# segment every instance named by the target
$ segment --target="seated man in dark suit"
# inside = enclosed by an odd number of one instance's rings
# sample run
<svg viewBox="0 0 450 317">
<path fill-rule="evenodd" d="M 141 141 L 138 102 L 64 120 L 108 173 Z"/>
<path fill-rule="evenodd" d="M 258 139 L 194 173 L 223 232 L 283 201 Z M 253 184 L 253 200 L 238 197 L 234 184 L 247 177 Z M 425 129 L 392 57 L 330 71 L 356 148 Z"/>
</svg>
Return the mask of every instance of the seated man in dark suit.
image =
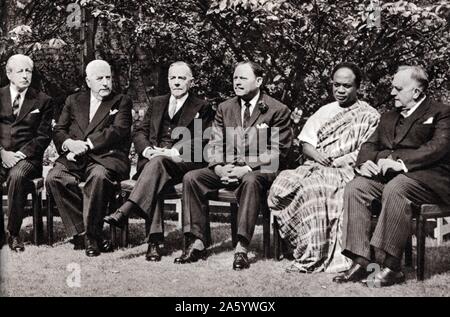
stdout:
<svg viewBox="0 0 450 317">
<path fill-rule="evenodd" d="M 42 177 L 42 162 L 44 152 L 51 140 L 52 107 L 48 96 L 29 87 L 32 80 L 33 62 L 28 56 L 17 54 L 9 58 L 6 65 L 6 73 L 11 85 L 0 88 L 0 154 L 1 158 L 0 175 L 0 187 L 6 179 L 8 186 L 8 224 L 7 229 L 9 233 L 8 242 L 10 248 L 14 251 L 24 251 L 24 246 L 19 234 L 25 212 L 24 208 L 27 196 L 27 187 L 33 178 Z M 3 225 L 3 214 L 1 213 L 2 218 L 0 231 L 4 230 Z M 3 237 L 0 238 L 2 246 L 5 238 L 3 233 Z"/>
<path fill-rule="evenodd" d="M 370 247 L 374 247 L 377 262 L 385 268 L 375 274 L 373 280 L 368 280 L 373 286 L 385 286 L 405 282 L 405 277 L 401 270 L 401 257 L 411 232 L 412 205 L 420 205 L 424 203 L 450 203 L 450 107 L 433 101 L 426 94 L 428 83 L 428 76 L 422 68 L 417 66 L 401 66 L 393 79 L 392 97 L 394 97 L 396 110 L 384 113 L 374 134 L 362 146 L 356 163 L 358 176 L 346 186 L 344 195 L 343 246 L 343 254 L 353 260 L 354 264 L 348 271 L 335 277 L 334 281 L 339 283 L 363 280 L 368 276 L 367 267 L 372 260 Z M 375 230 L 371 236 L 371 205 L 376 201 L 381 202 L 381 210 Z"/>
<path fill-rule="evenodd" d="M 102 60 L 93 60 L 86 66 L 86 82 L 91 91 L 77 93 L 68 97 L 58 121 L 54 128 L 54 143 L 60 155 L 46 180 L 46 187 L 52 194 L 68 234 L 74 236 L 75 249 L 82 248 L 84 233 L 84 242 L 86 255 L 90 257 L 99 255 L 100 251 L 107 252 L 112 250 L 110 241 L 103 241 L 102 236 L 103 218 L 110 198 L 114 193 L 114 183 L 128 178 L 130 171 L 130 162 L 128 156 L 131 143 L 132 101 L 127 95 L 112 93 L 112 81 L 110 64 Z M 77 186 L 83 180 L 86 184 L 82 190 Z"/>
<path fill-rule="evenodd" d="M 268 96 L 260 90 L 263 80 L 263 68 L 254 62 L 241 62 L 236 65 L 233 78 L 234 89 L 236 96 L 220 104 L 215 115 L 209 146 L 211 151 L 209 167 L 187 173 L 183 180 L 183 208 L 184 232 L 189 247 L 181 257 L 175 259 L 175 263 L 190 263 L 206 258 L 208 209 L 208 198 L 213 198 L 220 188 L 229 187 L 234 189 L 239 203 L 237 218 L 237 234 L 238 241 L 235 251 L 233 269 L 238 270 L 249 268 L 247 252 L 255 227 L 261 201 L 266 198 L 266 193 L 286 159 L 291 143 L 292 133 L 290 125 L 290 111 L 287 106 Z"/>
<path fill-rule="evenodd" d="M 205 166 L 202 156 L 203 152 L 203 131 L 210 126 L 213 116 L 213 112 L 210 106 L 203 100 L 189 92 L 193 78 L 191 67 L 186 62 L 175 62 L 169 66 L 168 77 L 170 94 L 152 98 L 149 107 L 141 124 L 137 129 L 133 138 L 136 150 L 139 155 L 136 178 L 137 182 L 128 199 L 114 214 L 105 217 L 105 222 L 122 227 L 126 218 L 133 212 L 147 216 L 151 221 L 150 231 L 147 236 L 148 248 L 146 255 L 146 261 L 161 261 L 161 251 L 160 247 L 164 241 L 163 218 L 163 206 L 159 198 L 165 191 L 181 181 L 184 174 L 191 170 Z M 180 131 L 184 134 L 182 139 L 172 136 Z"/>
</svg>

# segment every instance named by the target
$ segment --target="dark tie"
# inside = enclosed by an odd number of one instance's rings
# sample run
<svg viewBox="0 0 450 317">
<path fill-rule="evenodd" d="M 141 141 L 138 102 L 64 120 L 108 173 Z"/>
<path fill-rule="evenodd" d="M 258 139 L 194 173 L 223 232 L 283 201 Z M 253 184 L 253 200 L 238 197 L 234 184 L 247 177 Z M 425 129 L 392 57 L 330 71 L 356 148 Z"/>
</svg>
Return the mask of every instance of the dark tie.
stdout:
<svg viewBox="0 0 450 317">
<path fill-rule="evenodd" d="M 250 109 L 251 103 L 249 102 L 245 102 L 244 104 L 245 108 L 244 112 L 243 125 L 244 129 L 247 128 L 248 125 L 250 120 Z"/>
<path fill-rule="evenodd" d="M 14 117 L 18 117 L 17 116 L 19 112 L 19 108 L 21 95 L 19 94 L 17 94 L 15 99 L 14 100 L 12 105 L 12 109 Z"/>
</svg>

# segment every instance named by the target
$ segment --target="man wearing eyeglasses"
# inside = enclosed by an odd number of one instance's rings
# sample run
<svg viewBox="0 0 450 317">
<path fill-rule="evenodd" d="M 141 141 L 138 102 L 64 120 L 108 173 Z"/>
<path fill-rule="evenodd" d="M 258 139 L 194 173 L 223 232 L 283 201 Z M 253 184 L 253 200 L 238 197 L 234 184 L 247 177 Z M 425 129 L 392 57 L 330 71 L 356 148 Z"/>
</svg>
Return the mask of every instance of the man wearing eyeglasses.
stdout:
<svg viewBox="0 0 450 317">
<path fill-rule="evenodd" d="M 411 230 L 412 206 L 427 203 L 450 203 L 450 106 L 432 101 L 426 93 L 429 78 L 423 68 L 416 66 L 402 66 L 394 76 L 391 94 L 395 100 L 395 110 L 384 113 L 376 130 L 369 140 L 362 145 L 356 164 L 357 177 L 347 185 L 344 193 L 343 254 L 353 260 L 353 266 L 347 271 L 333 279 L 337 283 L 361 281 L 368 276 L 367 267 L 371 260 L 371 246 L 375 249 L 378 263 L 385 268 L 376 274 L 371 284 L 383 287 L 404 282 L 405 277 L 400 268 L 401 258 Z M 373 234 L 370 233 L 372 207 L 375 202 L 381 203 L 381 211 Z"/>
</svg>

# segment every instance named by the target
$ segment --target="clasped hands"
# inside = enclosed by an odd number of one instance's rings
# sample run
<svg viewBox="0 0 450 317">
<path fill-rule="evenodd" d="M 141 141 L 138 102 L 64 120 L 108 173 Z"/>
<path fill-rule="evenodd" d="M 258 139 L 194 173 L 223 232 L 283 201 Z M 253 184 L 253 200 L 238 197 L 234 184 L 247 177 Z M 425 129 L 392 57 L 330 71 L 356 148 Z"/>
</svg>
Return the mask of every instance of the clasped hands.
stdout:
<svg viewBox="0 0 450 317">
<path fill-rule="evenodd" d="M 159 156 L 163 156 L 170 157 L 175 160 L 179 158 L 181 159 L 179 154 L 177 150 L 173 149 L 163 148 L 155 146 L 152 146 L 145 151 L 144 156 L 149 160 L 155 157 Z"/>
<path fill-rule="evenodd" d="M 11 168 L 15 166 L 18 162 L 26 158 L 26 155 L 19 151 L 15 152 L 12 151 L 2 150 L 0 155 L 1 155 L 2 166 L 5 168 Z"/>
<path fill-rule="evenodd" d="M 378 160 L 377 164 L 370 160 L 369 160 L 362 164 L 359 168 L 359 173 L 361 176 L 370 177 L 375 176 L 380 174 L 384 175 L 390 170 L 397 172 L 403 171 L 403 164 L 389 157 L 387 158 Z"/>
<path fill-rule="evenodd" d="M 219 165 L 215 166 L 214 171 L 216 175 L 220 177 L 221 182 L 225 185 L 235 184 L 239 182 L 239 181 L 243 176 L 249 172 L 249 168 L 246 166 L 236 166 L 232 164 L 227 164 L 223 166 Z"/>
<path fill-rule="evenodd" d="M 65 146 L 69 152 L 66 156 L 69 161 L 77 162 L 76 161 L 76 156 L 85 154 L 90 148 L 88 142 L 80 140 L 75 140 L 69 139 L 64 142 Z"/>
</svg>

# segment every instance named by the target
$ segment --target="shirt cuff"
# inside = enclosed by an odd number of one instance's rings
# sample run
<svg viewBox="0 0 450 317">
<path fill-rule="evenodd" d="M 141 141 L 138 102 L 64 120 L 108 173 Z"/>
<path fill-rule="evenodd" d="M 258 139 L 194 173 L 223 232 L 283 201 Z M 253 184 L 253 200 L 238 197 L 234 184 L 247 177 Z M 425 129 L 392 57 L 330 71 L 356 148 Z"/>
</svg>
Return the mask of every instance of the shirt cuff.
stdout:
<svg viewBox="0 0 450 317">
<path fill-rule="evenodd" d="M 249 172 L 253 171 L 253 170 L 250 166 L 246 165 L 247 168 Z"/>
<path fill-rule="evenodd" d="M 180 155 L 179 151 L 175 148 L 172 148 L 168 151 L 170 151 L 170 156 L 178 156 Z"/>
<path fill-rule="evenodd" d="M 67 142 L 71 139 L 68 139 L 64 141 L 61 147 L 63 152 L 65 152 L 69 151 L 68 147 L 67 146 Z"/>
<path fill-rule="evenodd" d="M 402 160 L 400 159 L 398 159 L 397 162 L 399 162 L 402 166 L 403 171 L 406 173 L 408 172 L 408 170 L 406 166 Z"/>
<path fill-rule="evenodd" d="M 151 149 L 153 148 L 150 146 L 146 147 L 142 152 L 142 156 L 145 157 L 146 157 L 146 152 Z"/>
<path fill-rule="evenodd" d="M 91 150 L 95 147 L 94 146 L 89 138 L 88 138 L 86 142 L 87 142 L 88 145 Z"/>
</svg>

